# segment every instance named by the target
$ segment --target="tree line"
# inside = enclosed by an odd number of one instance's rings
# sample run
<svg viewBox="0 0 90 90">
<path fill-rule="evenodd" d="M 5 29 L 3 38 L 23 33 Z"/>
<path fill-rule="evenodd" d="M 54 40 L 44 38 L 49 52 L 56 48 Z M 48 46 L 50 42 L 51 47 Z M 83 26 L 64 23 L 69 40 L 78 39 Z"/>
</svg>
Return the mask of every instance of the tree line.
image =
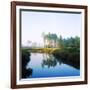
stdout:
<svg viewBox="0 0 90 90">
<path fill-rule="evenodd" d="M 45 39 L 47 39 L 50 45 L 50 40 L 54 40 L 54 44 L 55 43 L 58 45 L 56 46 L 60 48 L 69 47 L 73 47 L 80 48 L 80 37 L 77 36 L 75 37 L 64 38 L 60 35 L 58 38 L 57 34 L 53 33 L 55 34 L 49 32 L 48 34 L 43 33 L 42 36 L 43 34 L 43 40 L 45 45 Z"/>
</svg>

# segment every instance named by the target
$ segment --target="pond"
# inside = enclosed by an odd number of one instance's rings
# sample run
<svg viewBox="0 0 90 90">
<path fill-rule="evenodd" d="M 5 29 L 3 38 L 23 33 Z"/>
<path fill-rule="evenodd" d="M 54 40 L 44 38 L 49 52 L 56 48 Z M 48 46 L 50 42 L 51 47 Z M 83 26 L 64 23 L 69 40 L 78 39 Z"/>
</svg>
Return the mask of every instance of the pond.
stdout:
<svg viewBox="0 0 90 90">
<path fill-rule="evenodd" d="M 26 74 L 27 75 L 22 78 L 40 78 L 55 77 L 60 77 L 75 76 L 80 76 L 80 69 L 76 67 L 72 64 L 66 62 L 66 64 L 64 59 L 64 63 L 62 59 L 56 59 L 52 54 L 38 53 L 30 53 L 29 60 L 25 67 L 26 69 L 24 71 Z"/>
</svg>

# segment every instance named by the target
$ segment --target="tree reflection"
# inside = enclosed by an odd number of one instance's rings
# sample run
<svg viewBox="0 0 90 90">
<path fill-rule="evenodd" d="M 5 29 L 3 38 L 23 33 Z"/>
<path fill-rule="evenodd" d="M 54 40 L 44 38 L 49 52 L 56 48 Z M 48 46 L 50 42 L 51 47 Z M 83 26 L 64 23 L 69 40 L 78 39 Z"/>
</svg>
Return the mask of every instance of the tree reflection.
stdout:
<svg viewBox="0 0 90 90">
<path fill-rule="evenodd" d="M 75 60 L 69 60 L 65 59 L 67 60 L 62 59 L 59 57 L 55 57 L 54 55 L 50 54 L 51 55 L 47 54 L 43 54 L 43 58 L 42 65 L 43 69 L 46 65 L 49 69 L 51 67 L 55 67 L 59 62 L 59 66 L 60 65 L 63 63 L 71 66 L 77 69 L 80 69 L 80 65 L 79 62 L 78 62 Z"/>
<path fill-rule="evenodd" d="M 48 66 L 48 68 L 53 67 L 55 67 L 57 64 L 58 62 L 60 66 L 61 62 L 60 59 L 57 63 L 57 59 L 51 54 L 50 55 L 46 54 L 43 54 L 43 59 L 42 66 L 44 69 L 44 66 Z"/>
<path fill-rule="evenodd" d="M 22 70 L 21 77 L 22 78 L 26 78 L 32 76 L 32 74 L 33 70 L 30 68 L 27 69 L 26 67 L 28 63 L 29 61 L 30 63 L 30 52 L 24 51 L 23 49 L 22 54 L 22 65 L 21 63 L 22 67 L 21 65 L 22 69 L 21 72 Z"/>
</svg>

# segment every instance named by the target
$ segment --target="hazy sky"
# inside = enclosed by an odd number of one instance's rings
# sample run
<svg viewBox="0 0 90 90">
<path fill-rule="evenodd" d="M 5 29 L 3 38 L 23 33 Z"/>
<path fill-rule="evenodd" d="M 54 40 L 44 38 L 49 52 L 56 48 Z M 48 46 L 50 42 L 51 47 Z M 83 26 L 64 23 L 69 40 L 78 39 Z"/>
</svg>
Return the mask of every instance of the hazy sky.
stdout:
<svg viewBox="0 0 90 90">
<path fill-rule="evenodd" d="M 63 13 L 56 13 L 46 12 L 48 13 L 44 12 L 38 12 L 26 11 L 22 11 L 22 38 L 21 36 L 22 43 L 23 45 L 27 45 L 27 44 L 28 39 L 30 41 L 39 43 L 43 43 L 42 34 L 43 32 L 47 34 L 47 33 L 51 32 L 49 33 L 56 33 L 58 37 L 59 36 L 62 35 L 63 38 L 71 37 L 80 36 L 81 28 L 82 27 L 81 24 L 81 14 L 77 14 Z"/>
</svg>

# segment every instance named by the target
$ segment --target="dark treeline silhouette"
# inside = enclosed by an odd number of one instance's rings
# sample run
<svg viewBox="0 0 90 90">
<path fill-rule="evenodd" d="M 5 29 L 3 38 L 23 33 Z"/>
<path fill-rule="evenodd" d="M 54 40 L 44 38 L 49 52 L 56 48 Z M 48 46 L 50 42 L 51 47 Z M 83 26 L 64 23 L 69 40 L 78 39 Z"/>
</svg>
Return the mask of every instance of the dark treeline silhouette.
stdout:
<svg viewBox="0 0 90 90">
<path fill-rule="evenodd" d="M 22 51 L 22 62 L 21 66 L 22 64 L 21 69 L 22 69 L 21 72 L 21 78 L 26 78 L 32 75 L 33 70 L 31 68 L 27 69 L 26 67 L 28 63 L 30 60 L 30 52 L 23 50 Z"/>
</svg>

